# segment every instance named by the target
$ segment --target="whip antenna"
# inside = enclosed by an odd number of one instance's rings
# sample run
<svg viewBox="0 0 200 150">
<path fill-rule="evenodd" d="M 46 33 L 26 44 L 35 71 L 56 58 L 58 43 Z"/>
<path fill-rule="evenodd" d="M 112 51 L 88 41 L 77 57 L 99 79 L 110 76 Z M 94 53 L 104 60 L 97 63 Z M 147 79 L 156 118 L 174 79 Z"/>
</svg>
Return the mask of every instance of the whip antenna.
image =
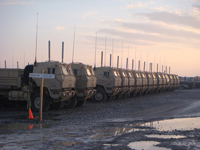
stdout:
<svg viewBox="0 0 200 150">
<path fill-rule="evenodd" d="M 74 25 L 74 34 L 73 45 L 73 49 L 72 58 L 72 62 L 73 64 L 74 55 L 74 51 L 75 39 L 75 26 L 77 25 Z"/>
<path fill-rule="evenodd" d="M 97 40 L 97 32 L 96 32 L 95 45 L 95 55 L 94 66 L 96 69 L 96 52 Z"/>
<path fill-rule="evenodd" d="M 36 30 L 36 40 L 35 53 L 35 63 L 34 64 L 38 63 L 37 62 L 37 43 L 38 29 L 38 14 L 37 12 L 37 17 Z"/>
</svg>

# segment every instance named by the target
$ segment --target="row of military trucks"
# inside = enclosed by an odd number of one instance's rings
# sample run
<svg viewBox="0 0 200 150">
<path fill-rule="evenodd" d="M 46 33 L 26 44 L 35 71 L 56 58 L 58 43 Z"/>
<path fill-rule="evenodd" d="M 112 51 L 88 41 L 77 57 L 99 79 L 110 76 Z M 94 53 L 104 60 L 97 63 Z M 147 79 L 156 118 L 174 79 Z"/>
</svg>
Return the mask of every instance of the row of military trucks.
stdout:
<svg viewBox="0 0 200 150">
<path fill-rule="evenodd" d="M 55 79 L 44 79 L 43 102 L 43 111 L 47 111 L 51 108 L 56 109 L 80 107 L 84 105 L 87 99 L 91 98 L 96 102 L 102 102 L 131 97 L 143 95 L 163 92 L 172 91 L 179 87 L 179 78 L 177 75 L 169 74 L 158 72 L 149 72 L 116 68 L 110 67 L 96 67 L 92 68 L 92 66 L 81 63 L 72 63 L 68 64 L 55 61 L 49 61 L 45 62 L 39 62 L 32 65 L 28 65 L 23 69 L 0 69 L 0 106 L 4 105 L 5 107 L 12 105 L 17 102 L 27 102 L 31 103 L 31 109 L 34 111 L 39 111 L 40 103 L 40 91 L 41 79 L 37 78 L 30 78 L 29 75 L 31 73 L 40 73 L 43 68 L 45 74 L 55 74 Z"/>
</svg>

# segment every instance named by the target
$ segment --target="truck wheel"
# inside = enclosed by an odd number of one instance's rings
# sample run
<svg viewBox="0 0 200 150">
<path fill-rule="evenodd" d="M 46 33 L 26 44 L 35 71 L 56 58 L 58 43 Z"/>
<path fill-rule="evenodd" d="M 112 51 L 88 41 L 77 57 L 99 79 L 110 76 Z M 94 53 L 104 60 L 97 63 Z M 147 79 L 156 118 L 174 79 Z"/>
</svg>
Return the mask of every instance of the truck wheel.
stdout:
<svg viewBox="0 0 200 150">
<path fill-rule="evenodd" d="M 65 105 L 65 101 L 60 101 L 62 102 L 53 102 L 50 106 L 51 109 L 61 110 L 64 106 Z"/>
<path fill-rule="evenodd" d="M 93 94 L 93 101 L 98 102 L 105 102 L 107 99 L 107 94 L 103 91 L 105 90 L 99 89 L 98 88 L 96 92 L 94 96 Z"/>
<path fill-rule="evenodd" d="M 66 101 L 65 102 L 65 106 L 63 107 L 68 108 L 70 109 L 75 107 L 77 103 L 78 99 L 77 101 L 77 97 L 75 94 L 73 97 Z"/>
<path fill-rule="evenodd" d="M 84 100 L 78 100 L 77 105 L 76 103 L 76 107 L 82 107 L 86 102 L 85 98 Z"/>
<path fill-rule="evenodd" d="M 33 95 L 31 99 L 31 108 L 34 112 L 38 112 L 40 107 L 40 93 L 37 93 Z M 44 92 L 43 94 L 43 111 L 48 111 L 50 107 L 49 95 L 48 97 Z"/>
</svg>

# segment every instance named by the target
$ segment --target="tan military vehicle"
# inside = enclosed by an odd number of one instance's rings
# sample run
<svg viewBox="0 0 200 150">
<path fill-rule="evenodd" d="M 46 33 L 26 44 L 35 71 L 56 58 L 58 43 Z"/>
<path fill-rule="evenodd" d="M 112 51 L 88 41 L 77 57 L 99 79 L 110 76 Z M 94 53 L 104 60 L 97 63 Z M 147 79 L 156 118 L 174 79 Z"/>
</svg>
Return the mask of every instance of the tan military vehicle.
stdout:
<svg viewBox="0 0 200 150">
<path fill-rule="evenodd" d="M 148 93 L 145 92 L 148 90 L 148 81 L 147 76 L 145 72 L 146 71 L 141 71 L 140 74 L 141 72 L 142 82 L 142 90 L 140 94 L 140 95 L 144 95 Z"/>
<path fill-rule="evenodd" d="M 128 76 L 126 72 L 126 69 L 118 69 L 119 73 L 121 77 L 121 85 L 122 91 L 116 95 L 115 99 L 119 99 L 124 98 L 128 96 L 127 93 L 128 95 L 129 87 L 128 83 L 129 79 L 128 81 Z"/>
<path fill-rule="evenodd" d="M 166 73 L 161 73 L 162 83 L 162 91 L 160 92 L 165 92 L 167 89 L 168 85 L 167 84 L 167 80 L 165 74 Z"/>
<path fill-rule="evenodd" d="M 155 92 L 156 93 L 162 92 L 163 87 L 163 83 L 162 74 L 158 72 L 156 73 L 155 73 L 157 80 L 157 88 Z"/>
<path fill-rule="evenodd" d="M 152 72 L 153 82 L 153 91 L 150 93 L 156 93 L 158 89 L 158 82 L 157 77 L 155 72 Z"/>
<path fill-rule="evenodd" d="M 141 71 L 132 70 L 132 73 L 135 79 L 135 89 L 131 95 L 134 96 L 140 95 L 140 93 L 142 90 L 142 78 L 140 72 Z"/>
<path fill-rule="evenodd" d="M 167 73 L 163 74 L 165 75 L 166 81 L 166 90 L 164 91 L 168 91 L 170 88 L 170 81 L 169 77 Z"/>
<path fill-rule="evenodd" d="M 168 90 L 169 91 L 173 91 L 175 87 L 175 80 L 173 75 L 172 74 L 168 74 L 170 86 Z"/>
<path fill-rule="evenodd" d="M 96 88 L 97 92 L 96 93 L 93 97 L 93 100 L 96 102 L 101 102 L 110 101 L 114 99 L 116 95 L 117 94 L 122 91 L 121 86 L 121 80 L 122 80 L 120 76 L 119 72 L 117 68 L 107 67 L 96 67 L 95 69 L 94 67 L 94 72 L 97 79 L 97 83 Z"/>
<path fill-rule="evenodd" d="M 61 63 L 57 61 L 54 61 L 50 62 L 41 62 L 37 63 L 34 65 L 27 65 L 24 70 L 20 69 L 0 69 L 0 81 L 4 80 L 4 82 L 0 82 L 0 95 L 8 99 L 8 100 L 19 101 L 28 101 L 28 93 L 32 94 L 31 95 L 31 107 L 33 111 L 39 111 L 40 103 L 40 91 L 41 79 L 37 78 L 29 78 L 29 73 L 41 73 L 41 70 L 44 69 L 44 73 L 47 74 L 55 74 L 55 78 L 53 79 L 44 79 L 44 85 L 43 100 L 43 111 L 47 111 L 49 109 L 50 105 L 51 104 L 53 108 L 60 109 L 64 106 L 64 103 L 70 99 L 75 93 L 74 89 L 75 87 L 75 79 L 74 75 L 70 73 L 71 67 L 70 65 Z"/>
<path fill-rule="evenodd" d="M 94 89 L 96 86 L 97 79 L 96 78 L 94 72 L 92 68 L 92 66 L 83 64 L 84 63 L 71 63 L 71 66 L 76 79 L 75 88 L 76 94 L 72 99 L 72 103 L 67 105 L 67 107 L 71 106 L 71 105 L 79 107 L 84 105 L 86 101 L 86 99 L 88 99 L 96 93 L 96 90 Z"/>
<path fill-rule="evenodd" d="M 126 95 L 125 94 L 125 98 L 128 97 L 132 96 L 131 95 L 131 93 L 133 93 L 136 89 L 135 84 L 135 80 L 132 70 L 126 70 L 126 71 L 128 78 L 128 83 L 129 89 Z"/>
<path fill-rule="evenodd" d="M 154 90 L 154 78 L 152 72 L 145 72 L 147 77 L 148 90 L 147 88 L 146 93 L 147 94 L 152 94 Z"/>
</svg>

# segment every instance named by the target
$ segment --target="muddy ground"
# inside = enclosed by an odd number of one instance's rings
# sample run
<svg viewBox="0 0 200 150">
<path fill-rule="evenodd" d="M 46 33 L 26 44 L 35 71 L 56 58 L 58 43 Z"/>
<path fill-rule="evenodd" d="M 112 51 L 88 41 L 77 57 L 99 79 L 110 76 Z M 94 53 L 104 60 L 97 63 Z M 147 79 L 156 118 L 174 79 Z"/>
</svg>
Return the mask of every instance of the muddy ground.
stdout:
<svg viewBox="0 0 200 150">
<path fill-rule="evenodd" d="M 173 92 L 169 92 L 143 96 L 120 100 L 115 100 L 110 102 L 100 103 L 95 103 L 90 100 L 88 100 L 84 107 L 71 109 L 53 110 L 43 113 L 43 120 L 41 124 L 39 121 L 39 113 L 33 113 L 35 120 L 28 120 L 28 111 L 24 105 L 24 107 L 20 106 L 13 108 L 0 108 L 0 149 L 6 150 L 27 149 L 92 149 L 96 150 L 101 149 L 130 149 L 159 150 L 200 150 L 200 89 L 193 89 L 191 90 L 177 90 Z"/>
</svg>

